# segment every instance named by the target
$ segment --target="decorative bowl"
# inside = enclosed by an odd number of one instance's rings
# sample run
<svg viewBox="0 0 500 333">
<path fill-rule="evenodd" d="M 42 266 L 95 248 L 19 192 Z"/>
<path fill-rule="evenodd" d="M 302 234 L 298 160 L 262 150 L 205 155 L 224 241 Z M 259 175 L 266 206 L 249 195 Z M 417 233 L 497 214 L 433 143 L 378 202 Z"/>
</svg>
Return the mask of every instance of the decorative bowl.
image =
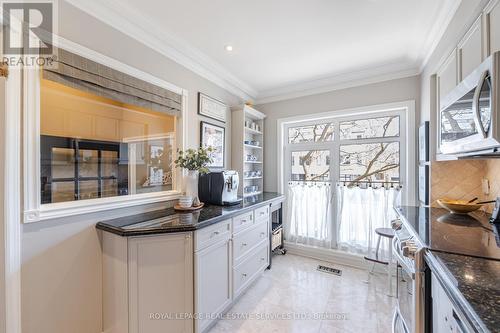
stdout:
<svg viewBox="0 0 500 333">
<path fill-rule="evenodd" d="M 459 214 L 466 214 L 477 210 L 483 206 L 481 204 L 473 203 L 469 203 L 465 200 L 454 200 L 448 199 L 442 198 L 444 199 L 438 199 L 437 201 L 440 206 L 446 209 L 452 213 Z"/>
</svg>

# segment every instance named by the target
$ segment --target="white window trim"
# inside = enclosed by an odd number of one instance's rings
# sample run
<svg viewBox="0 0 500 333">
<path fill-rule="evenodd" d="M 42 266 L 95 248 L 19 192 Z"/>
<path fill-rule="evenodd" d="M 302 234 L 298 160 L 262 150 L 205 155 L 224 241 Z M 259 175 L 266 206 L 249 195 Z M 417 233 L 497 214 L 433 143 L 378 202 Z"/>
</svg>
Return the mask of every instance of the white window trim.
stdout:
<svg viewBox="0 0 500 333">
<path fill-rule="evenodd" d="M 61 217 L 77 215 L 120 208 L 179 199 L 181 186 L 182 172 L 178 169 L 174 172 L 173 190 L 153 193 L 135 194 L 133 195 L 48 204 L 41 204 L 40 161 L 40 69 L 24 69 L 23 86 L 23 180 L 24 201 L 23 222 L 28 223 L 42 221 Z M 54 45 L 132 76 L 182 95 L 182 103 L 181 116 L 177 117 L 176 132 L 177 148 L 185 149 L 187 133 L 187 123 L 188 91 L 149 74 L 63 38 L 55 36 Z"/>
<path fill-rule="evenodd" d="M 279 193 L 285 193 L 285 181 L 284 183 L 285 168 L 283 155 L 285 152 L 286 145 L 284 141 L 284 134 L 288 126 L 298 123 L 301 125 L 306 122 L 319 122 L 334 118 L 356 117 L 362 119 L 375 116 L 380 113 L 385 113 L 397 110 L 404 110 L 406 117 L 406 121 L 400 125 L 406 134 L 406 145 L 400 149 L 405 149 L 406 153 L 406 160 L 403 166 L 404 170 L 404 177 L 402 178 L 403 190 L 402 205 L 414 205 L 416 196 L 416 181 L 415 177 L 416 173 L 415 155 L 416 151 L 415 124 L 415 100 L 406 101 L 376 105 L 325 112 L 278 119 L 277 122 L 277 150 L 280 154 L 277 165 L 277 188 Z M 297 147 L 308 147 L 308 145 L 298 143 Z M 317 150 L 320 146 L 315 144 Z M 391 137 L 386 139 L 390 141 Z"/>
</svg>

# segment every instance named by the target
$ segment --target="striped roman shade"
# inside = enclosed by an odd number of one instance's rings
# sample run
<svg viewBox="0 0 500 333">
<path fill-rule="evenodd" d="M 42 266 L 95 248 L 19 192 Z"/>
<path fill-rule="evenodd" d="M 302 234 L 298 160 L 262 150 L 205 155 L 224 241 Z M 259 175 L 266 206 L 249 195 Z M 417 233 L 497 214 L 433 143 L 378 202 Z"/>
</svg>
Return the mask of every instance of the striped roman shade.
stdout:
<svg viewBox="0 0 500 333">
<path fill-rule="evenodd" d="M 43 78 L 63 84 L 67 86 L 117 101 L 177 116 L 181 116 L 181 110 L 182 96 L 176 93 L 136 78 L 106 66 L 85 58 L 62 49 L 58 49 L 58 55 L 55 68 L 45 68 L 43 71 Z"/>
</svg>

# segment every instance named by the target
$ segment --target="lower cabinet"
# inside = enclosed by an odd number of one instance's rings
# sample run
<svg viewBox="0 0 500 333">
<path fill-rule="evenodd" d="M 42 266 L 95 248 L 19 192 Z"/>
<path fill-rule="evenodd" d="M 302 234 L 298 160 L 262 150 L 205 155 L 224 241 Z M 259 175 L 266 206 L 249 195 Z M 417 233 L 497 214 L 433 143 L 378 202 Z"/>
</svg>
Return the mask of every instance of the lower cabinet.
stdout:
<svg viewBox="0 0 500 333">
<path fill-rule="evenodd" d="M 231 279 L 232 268 L 231 259 L 231 241 L 228 236 L 227 238 L 195 253 L 195 274 L 196 278 L 195 289 L 195 312 L 197 316 L 196 325 L 196 332 L 201 332 L 207 328 L 230 304 L 232 300 Z"/>
<path fill-rule="evenodd" d="M 236 217 L 193 232 L 165 234 L 158 234 L 147 236 L 122 237 L 108 232 L 103 232 L 103 333 L 163 333 L 167 332 L 184 333 L 205 333 L 233 303 L 260 275 L 269 265 L 270 228 L 269 207 L 265 206 Z"/>
<path fill-rule="evenodd" d="M 161 333 L 168 332 L 189 333 L 193 332 L 193 319 L 185 314 L 193 314 L 193 247 L 192 232 L 149 236 L 145 237 L 122 237 L 107 232 L 103 233 L 103 333 Z"/>
</svg>

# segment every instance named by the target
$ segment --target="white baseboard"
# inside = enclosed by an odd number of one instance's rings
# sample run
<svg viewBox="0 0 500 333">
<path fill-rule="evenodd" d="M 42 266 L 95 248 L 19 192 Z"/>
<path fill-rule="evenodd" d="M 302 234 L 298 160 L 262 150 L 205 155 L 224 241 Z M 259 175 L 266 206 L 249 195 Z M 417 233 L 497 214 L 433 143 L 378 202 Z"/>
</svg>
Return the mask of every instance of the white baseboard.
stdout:
<svg viewBox="0 0 500 333">
<path fill-rule="evenodd" d="M 363 256 L 334 249 L 330 249 L 298 244 L 292 243 L 285 241 L 284 246 L 288 252 L 288 253 L 301 256 L 315 259 L 364 270 L 371 268 L 372 263 L 365 260 Z M 376 273 L 381 273 L 385 274 L 387 273 L 385 265 L 377 264 L 374 271 Z"/>
</svg>

